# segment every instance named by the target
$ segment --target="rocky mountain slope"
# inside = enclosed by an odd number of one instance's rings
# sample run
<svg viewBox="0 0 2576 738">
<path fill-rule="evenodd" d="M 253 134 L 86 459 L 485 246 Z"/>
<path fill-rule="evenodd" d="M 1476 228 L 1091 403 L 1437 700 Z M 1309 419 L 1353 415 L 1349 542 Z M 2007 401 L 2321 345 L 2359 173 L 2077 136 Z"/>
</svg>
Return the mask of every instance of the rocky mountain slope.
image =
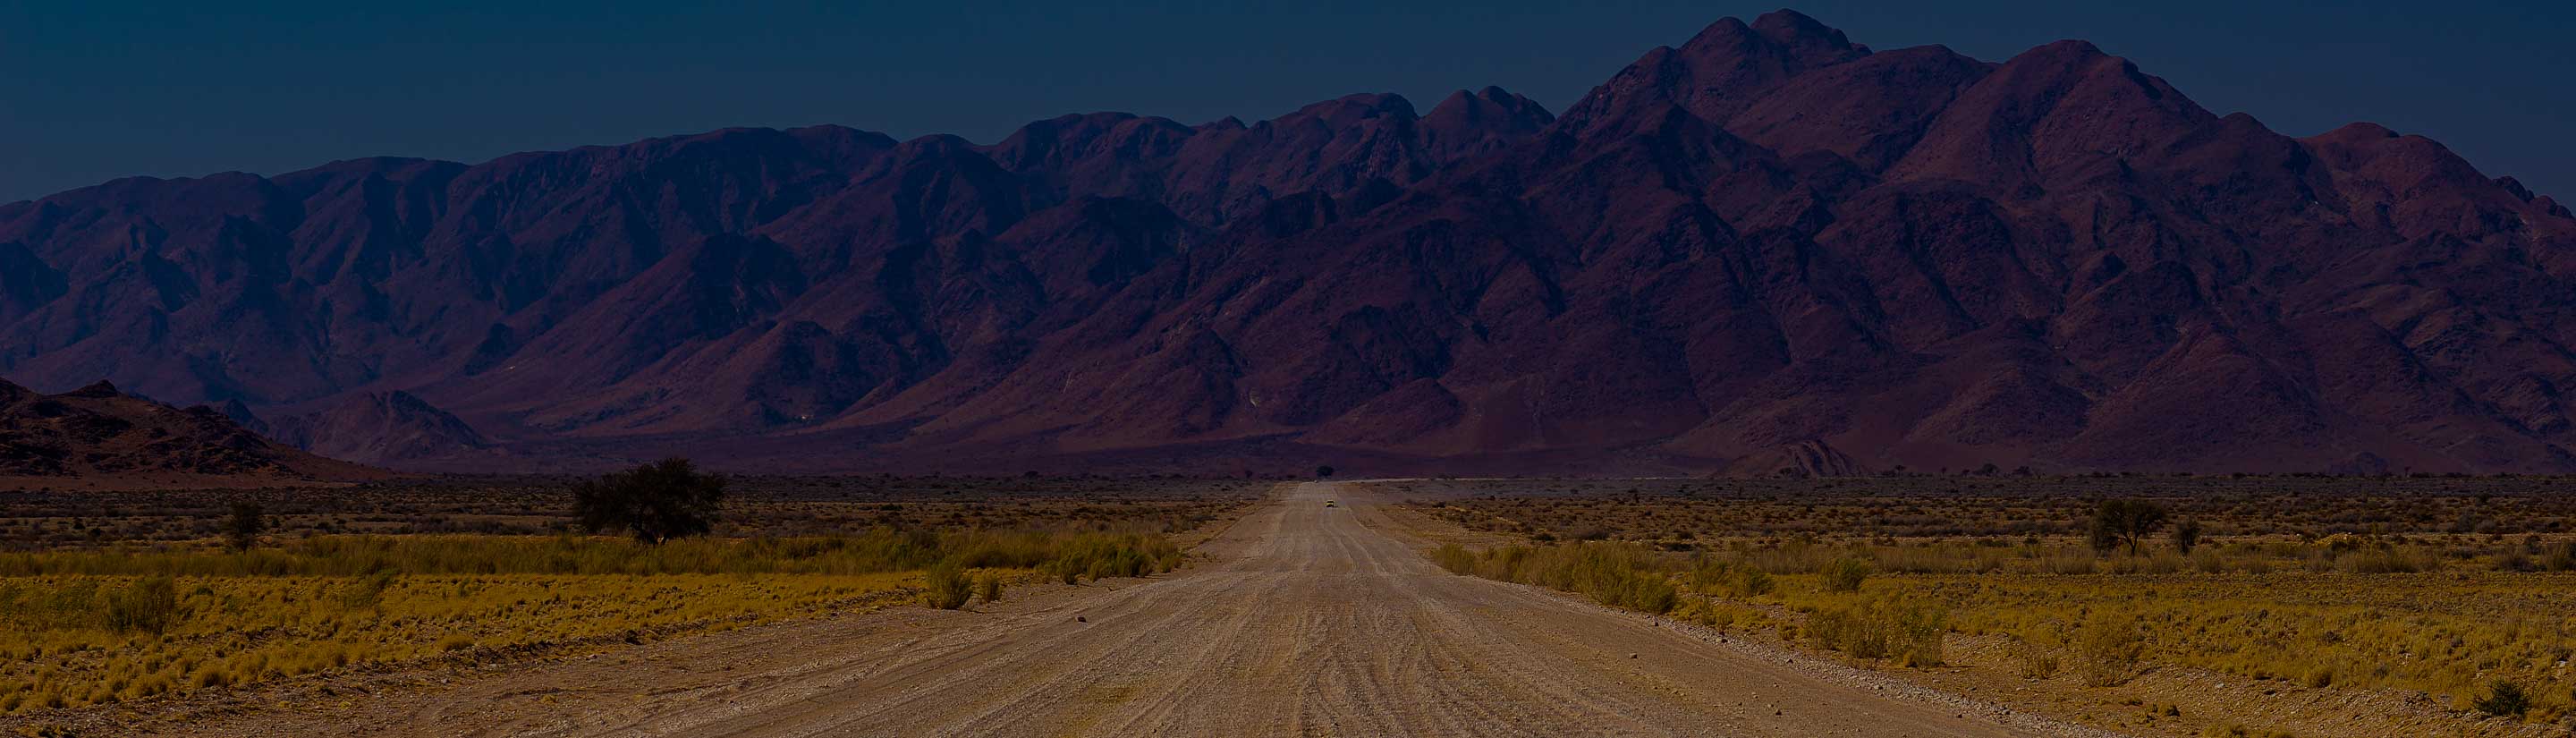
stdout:
<svg viewBox="0 0 2576 738">
<path fill-rule="evenodd" d="M 462 164 L 400 159 L 346 161 L 288 175 L 122 180 L 0 209 L 0 372 L 44 388 L 108 377 L 159 398 L 240 404 L 263 418 L 310 415 L 405 393 L 404 411 L 315 425 L 304 442 L 425 468 L 604 462 L 677 450 L 721 454 L 733 465 L 802 469 L 1116 467 L 1291 470 L 1334 459 L 1350 470 L 1583 471 L 2032 467 L 2043 470 L 2576 471 L 2565 388 L 2576 385 L 2576 220 L 2560 203 L 2479 171 L 2434 141 L 2363 123 L 2302 139 L 2202 109 L 2167 83 L 2082 41 L 2054 42 L 1995 64 L 1934 47 L 1876 51 L 1787 11 L 1714 24 L 1678 47 L 1653 49 L 1558 116 L 1500 89 L 1456 93 L 1424 114 L 1396 95 L 1352 95 L 1251 125 L 1091 113 L 1035 122 L 991 146 L 938 135 L 904 142 L 853 129 L 735 130 Z"/>
<path fill-rule="evenodd" d="M 483 450 L 491 444 L 463 421 L 404 391 L 354 393 L 340 398 L 332 407 L 312 413 L 285 416 L 273 421 L 259 421 L 254 414 L 246 426 L 272 438 L 335 459 L 366 463 L 398 462 L 406 459 L 433 458 Z M 245 406 L 238 413 L 251 413 Z"/>
<path fill-rule="evenodd" d="M 0 380 L 0 486 L 23 486 L 21 482 L 149 476 L 178 481 L 244 483 L 282 483 L 320 481 L 351 481 L 383 476 L 376 470 L 323 458 L 261 438 L 239 426 L 217 410 L 203 405 L 183 410 L 122 393 L 110 383 L 100 382 L 66 393 L 49 396 Z"/>
</svg>

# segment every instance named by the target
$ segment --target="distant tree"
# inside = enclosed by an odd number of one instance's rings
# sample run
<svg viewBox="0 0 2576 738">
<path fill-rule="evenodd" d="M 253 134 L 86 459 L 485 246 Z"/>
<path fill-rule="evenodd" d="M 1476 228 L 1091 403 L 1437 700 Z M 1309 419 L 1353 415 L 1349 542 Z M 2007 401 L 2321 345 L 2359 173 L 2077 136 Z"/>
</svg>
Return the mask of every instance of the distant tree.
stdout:
<svg viewBox="0 0 2576 738">
<path fill-rule="evenodd" d="M 2139 552 L 2142 541 L 2164 525 L 2168 514 L 2162 506 L 2142 500 L 2113 499 L 2104 501 L 2097 507 L 2090 526 L 2090 540 L 2095 550 L 2106 552 L 2115 547 L 2125 545 L 2133 555 Z"/>
<path fill-rule="evenodd" d="M 580 525 L 593 533 L 623 528 L 642 543 L 657 544 L 676 538 L 711 532 L 725 494 L 726 480 L 721 476 L 699 472 L 688 459 L 675 457 L 578 484 L 574 490 L 576 516 Z"/>
<path fill-rule="evenodd" d="M 227 544 L 236 551 L 246 551 L 257 544 L 257 539 L 266 530 L 266 522 L 263 517 L 263 508 L 255 502 L 239 501 L 231 504 L 222 527 Z"/>
<path fill-rule="evenodd" d="M 2201 526 L 2196 520 L 2186 519 L 2177 522 L 2171 533 L 2171 539 L 2178 553 L 2188 556 L 2200 542 L 2202 533 Z"/>
<path fill-rule="evenodd" d="M 1336 472 L 1335 468 L 1329 465 L 1319 465 L 1315 470 L 1316 478 L 1329 478 Z"/>
</svg>

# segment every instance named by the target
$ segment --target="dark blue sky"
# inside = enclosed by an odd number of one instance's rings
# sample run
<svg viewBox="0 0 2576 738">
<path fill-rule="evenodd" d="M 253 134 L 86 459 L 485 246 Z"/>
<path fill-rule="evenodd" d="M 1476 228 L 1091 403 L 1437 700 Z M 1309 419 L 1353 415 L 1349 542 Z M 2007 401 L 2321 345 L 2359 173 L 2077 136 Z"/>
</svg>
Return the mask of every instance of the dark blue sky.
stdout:
<svg viewBox="0 0 2576 738">
<path fill-rule="evenodd" d="M 1628 2 L 1596 5 L 1492 0 L 1449 8 L 1390 9 L 1379 3 L 1135 3 L 1111 10 L 1058 3 L 743 3 L 695 8 L 672 3 L 467 2 L 384 10 L 371 3 L 142 3 L 0 0 L 0 201 L 23 199 L 126 175 L 190 176 L 226 170 L 278 173 L 354 156 L 401 155 L 480 161 L 510 152 L 609 143 L 723 127 L 839 123 L 904 137 L 946 131 L 989 142 L 1028 120 L 1074 111 L 1123 110 L 1196 122 L 1232 115 L 1255 120 L 1348 92 L 1398 91 L 1425 109 L 1453 89 L 1498 84 L 1560 109 L 1649 48 L 1679 43 L 1718 17 L 1759 15 L 1779 2 Z M 2360 119 L 2442 139 L 2492 175 L 2515 174 L 2541 192 L 2576 198 L 2575 10 L 2564 3 L 2371 3 L 2179 2 L 2125 9 L 2066 2 L 1869 2 L 1820 0 L 1795 6 L 1881 50 L 1936 42 L 1994 61 L 2059 38 L 2086 38 L 2168 79 L 2215 112 L 2248 111 L 2282 132 L 2305 136 Z"/>
</svg>

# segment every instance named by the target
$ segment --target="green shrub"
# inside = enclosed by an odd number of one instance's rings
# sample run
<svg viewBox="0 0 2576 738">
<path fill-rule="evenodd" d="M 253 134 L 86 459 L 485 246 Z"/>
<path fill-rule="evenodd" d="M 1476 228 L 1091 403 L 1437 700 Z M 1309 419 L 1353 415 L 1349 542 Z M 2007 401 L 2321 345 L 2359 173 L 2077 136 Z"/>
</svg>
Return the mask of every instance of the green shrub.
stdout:
<svg viewBox="0 0 2576 738">
<path fill-rule="evenodd" d="M 2171 540 L 2177 553 L 2188 557 L 2200 543 L 2203 531 L 2201 525 L 2197 520 L 2186 519 L 2177 522 L 2171 533 Z"/>
<path fill-rule="evenodd" d="M 577 523 L 592 532 L 624 529 L 639 542 L 655 544 L 678 538 L 711 533 L 726 494 L 727 479 L 699 472 L 689 460 L 675 457 L 580 483 L 573 488 Z"/>
<path fill-rule="evenodd" d="M 1826 589 L 1833 592 L 1858 592 L 1866 579 L 1873 572 L 1868 562 L 1856 557 L 1837 558 L 1824 566 L 1821 572 Z"/>
<path fill-rule="evenodd" d="M 1776 583 L 1771 575 L 1760 570 L 1746 567 L 1738 569 L 1735 576 L 1730 579 L 1728 593 L 1739 598 L 1748 598 L 1768 594 L 1776 589 Z"/>
<path fill-rule="evenodd" d="M 2532 707 L 2532 699 L 2519 684 L 2509 680 L 2497 680 L 2491 684 L 2487 695 L 2473 700 L 2472 708 L 2490 715 L 2508 717 L 2520 717 Z"/>
</svg>

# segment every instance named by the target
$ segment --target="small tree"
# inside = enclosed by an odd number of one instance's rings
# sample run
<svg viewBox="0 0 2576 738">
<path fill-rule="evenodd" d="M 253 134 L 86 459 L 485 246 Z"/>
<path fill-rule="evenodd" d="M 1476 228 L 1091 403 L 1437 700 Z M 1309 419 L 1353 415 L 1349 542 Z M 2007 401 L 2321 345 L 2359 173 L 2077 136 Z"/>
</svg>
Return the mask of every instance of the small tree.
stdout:
<svg viewBox="0 0 2576 738">
<path fill-rule="evenodd" d="M 1316 468 L 1315 473 L 1317 478 L 1329 478 L 1336 472 L 1335 468 L 1329 465 L 1320 465 Z"/>
<path fill-rule="evenodd" d="M 612 473 L 595 480 L 582 482 L 574 488 L 575 509 L 579 524 L 593 533 L 623 528 L 641 542 L 655 545 L 676 538 L 709 533 L 717 520 L 727 481 L 722 476 L 698 472 L 689 459 L 674 457 L 627 471 Z"/>
<path fill-rule="evenodd" d="M 245 501 L 231 503 L 223 525 L 224 536 L 227 544 L 236 551 L 246 551 L 257 544 L 257 539 L 266 530 L 266 523 L 263 517 L 264 510 L 259 504 Z"/>
<path fill-rule="evenodd" d="M 2090 540 L 2097 551 L 2106 552 L 2115 546 L 2125 544 L 2132 556 L 2139 552 L 2142 541 L 2163 526 L 2167 518 L 2167 511 L 2159 505 L 2141 500 L 2114 499 L 2104 501 L 2097 508 L 2090 527 Z"/>
<path fill-rule="evenodd" d="M 2185 519 L 2177 522 L 2171 533 L 2171 539 L 2178 553 L 2188 556 L 2200 542 L 2202 533 L 2201 526 L 2196 520 Z"/>
</svg>

